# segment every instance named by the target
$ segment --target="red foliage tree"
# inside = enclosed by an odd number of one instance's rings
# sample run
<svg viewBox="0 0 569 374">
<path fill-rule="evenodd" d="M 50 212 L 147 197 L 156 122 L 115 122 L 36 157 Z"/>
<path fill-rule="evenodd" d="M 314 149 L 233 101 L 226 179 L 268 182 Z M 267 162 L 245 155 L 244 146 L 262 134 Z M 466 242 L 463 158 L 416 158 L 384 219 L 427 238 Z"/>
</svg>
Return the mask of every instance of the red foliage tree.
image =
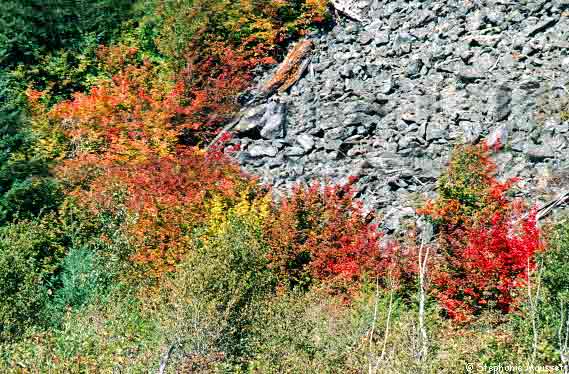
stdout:
<svg viewBox="0 0 569 374">
<path fill-rule="evenodd" d="M 436 296 L 450 317 L 461 321 L 484 308 L 497 308 L 507 313 L 516 298 L 517 290 L 534 266 L 534 254 L 542 248 L 540 233 L 535 220 L 535 213 L 528 213 L 521 202 L 508 199 L 507 192 L 517 180 L 513 179 L 500 183 L 496 178 L 496 166 L 491 157 L 490 149 L 484 144 L 459 147 L 454 151 L 448 171 L 439 182 L 439 196 L 437 200 L 428 202 L 420 212 L 428 217 L 438 226 L 440 255 L 432 275 L 433 283 L 436 287 Z"/>
<path fill-rule="evenodd" d="M 290 285 L 306 285 L 312 282 L 326 281 L 346 285 L 352 285 L 366 274 L 373 276 L 382 276 L 387 274 L 389 268 L 395 265 L 397 246 L 383 242 L 376 224 L 370 224 L 373 217 L 365 215 L 361 203 L 354 200 L 354 192 L 350 186 L 329 186 L 323 187 L 316 183 L 306 189 L 297 185 L 289 197 L 283 198 L 274 208 L 273 217 L 267 222 L 265 230 L 266 239 L 271 247 L 270 264 L 280 276 L 282 280 Z"/>
</svg>

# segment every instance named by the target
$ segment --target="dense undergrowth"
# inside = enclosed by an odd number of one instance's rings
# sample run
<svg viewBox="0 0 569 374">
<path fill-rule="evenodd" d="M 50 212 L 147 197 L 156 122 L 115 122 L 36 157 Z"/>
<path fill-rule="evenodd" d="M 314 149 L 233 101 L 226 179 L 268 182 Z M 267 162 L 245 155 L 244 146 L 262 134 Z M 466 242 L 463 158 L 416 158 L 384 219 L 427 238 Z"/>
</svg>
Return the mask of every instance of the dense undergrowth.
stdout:
<svg viewBox="0 0 569 374">
<path fill-rule="evenodd" d="M 419 222 L 401 239 L 386 238 L 378 229 L 379 214 L 365 212 L 349 186 L 303 185 L 276 201 L 269 186 L 263 186 L 216 150 L 206 152 L 200 147 L 239 109 L 239 96 L 249 85 L 257 67 L 278 62 L 289 43 L 331 21 L 325 0 L 282 1 L 168 0 L 98 0 L 71 7 L 64 1 L 44 2 L 29 0 L 8 2 L 0 18 L 0 50 L 0 366 L 7 372 L 148 372 L 165 363 L 169 372 L 446 372 L 462 372 L 467 364 L 495 365 L 512 363 L 560 365 L 567 353 L 569 273 L 565 261 L 569 247 L 569 222 L 561 221 L 538 229 L 533 206 L 510 197 L 517 180 L 499 181 L 491 155 L 500 151 L 482 144 L 455 147 L 447 172 L 440 178 L 437 200 L 425 202 Z M 425 222 L 435 226 L 435 239 L 425 242 Z"/>
</svg>

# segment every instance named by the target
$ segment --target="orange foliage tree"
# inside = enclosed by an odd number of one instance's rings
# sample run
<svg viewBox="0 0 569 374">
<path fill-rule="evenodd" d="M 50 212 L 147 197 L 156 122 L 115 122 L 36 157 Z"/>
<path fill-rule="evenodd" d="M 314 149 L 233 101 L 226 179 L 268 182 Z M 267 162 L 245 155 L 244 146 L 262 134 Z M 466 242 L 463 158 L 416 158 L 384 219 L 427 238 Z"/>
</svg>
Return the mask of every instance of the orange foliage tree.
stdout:
<svg viewBox="0 0 569 374">
<path fill-rule="evenodd" d="M 280 46 L 289 38 L 303 34 L 310 24 L 324 21 L 327 13 L 325 0 L 251 2 L 247 0 L 234 2 L 225 0 L 201 1 L 157 2 L 156 13 L 161 20 L 156 45 L 168 62 L 162 64 L 152 63 L 135 47 L 121 44 L 99 48 L 97 54 L 102 70 L 110 78 L 102 80 L 87 93 L 76 93 L 71 100 L 60 103 L 40 114 L 67 136 L 68 142 L 64 159 L 56 169 L 57 175 L 65 182 L 68 192 L 84 207 L 95 213 L 103 211 L 112 212 L 118 200 L 126 207 L 133 218 L 125 227 L 136 249 L 131 258 L 155 277 L 172 270 L 188 249 L 192 231 L 207 221 L 209 200 L 213 197 L 234 201 L 246 191 L 256 191 L 259 187 L 219 153 L 204 153 L 191 146 L 208 139 L 219 125 L 228 120 L 238 109 L 237 96 L 252 83 L 252 69 L 261 64 L 274 63 Z M 341 238 L 335 238 L 335 233 L 321 232 L 320 236 L 344 243 L 339 247 L 347 253 L 354 244 L 349 237 L 353 232 L 358 234 L 358 246 L 373 246 L 377 238 L 360 223 L 354 221 Z M 314 263 L 315 272 L 325 273 L 324 267 L 331 267 L 335 273 L 344 274 L 351 264 Z M 339 206 L 330 221 L 340 226 L 351 219 L 341 213 Z M 177 32 L 169 32 L 169 27 L 175 27 Z"/>
<path fill-rule="evenodd" d="M 125 226 L 135 251 L 130 258 L 145 271 L 145 275 L 151 277 L 159 277 L 165 272 L 173 271 L 176 264 L 180 262 L 192 247 L 192 239 L 195 229 L 205 224 L 209 216 L 208 201 L 215 197 L 235 202 L 242 191 L 255 191 L 257 187 L 252 180 L 241 174 L 237 166 L 220 157 L 212 157 L 198 150 L 182 147 L 173 155 L 153 158 L 134 165 L 110 167 L 104 175 L 92 182 L 88 190 L 81 190 L 74 193 L 82 205 L 89 208 L 92 212 L 105 211 L 112 211 L 117 203 L 117 196 L 121 196 L 121 201 L 135 219 Z"/>
<path fill-rule="evenodd" d="M 206 203 L 209 198 L 220 195 L 230 199 L 239 195 L 242 188 L 252 188 L 253 181 L 241 174 L 239 168 L 217 153 L 205 153 L 195 148 L 179 144 L 184 132 L 204 128 L 213 116 L 223 117 L 224 109 L 229 107 L 223 101 L 243 88 L 246 81 L 232 76 L 230 66 L 245 70 L 251 66 L 228 53 L 224 57 L 228 64 L 216 69 L 206 63 L 202 68 L 213 72 L 202 84 L 202 89 L 188 94 L 188 86 L 196 83 L 173 79 L 145 60 L 137 64 L 136 49 L 115 47 L 101 49 L 99 56 L 115 76 L 84 94 L 76 93 L 73 99 L 56 105 L 47 114 L 49 120 L 65 133 L 69 141 L 67 157 L 56 169 L 58 175 L 66 184 L 70 195 L 76 197 L 79 203 L 96 214 L 102 211 L 113 212 L 118 196 L 134 219 L 125 227 L 136 250 L 132 257 L 134 262 L 144 267 L 149 275 L 158 276 L 166 271 L 171 271 L 187 252 L 192 231 L 207 219 Z"/>
</svg>

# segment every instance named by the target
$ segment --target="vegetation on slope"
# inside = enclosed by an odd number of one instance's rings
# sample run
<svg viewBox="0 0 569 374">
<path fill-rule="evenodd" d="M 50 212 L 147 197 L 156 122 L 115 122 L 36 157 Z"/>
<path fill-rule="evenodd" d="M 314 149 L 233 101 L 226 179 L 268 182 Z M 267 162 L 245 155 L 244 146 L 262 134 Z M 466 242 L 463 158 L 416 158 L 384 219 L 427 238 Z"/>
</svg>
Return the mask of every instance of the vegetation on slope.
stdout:
<svg viewBox="0 0 569 374">
<path fill-rule="evenodd" d="M 540 231 L 531 207 L 509 196 L 517 181 L 498 182 L 491 150 L 483 144 L 457 147 L 439 184 L 437 200 L 426 202 L 421 214 L 436 227 L 436 240 L 424 243 L 420 225 L 410 228 L 404 240 L 389 239 L 378 231 L 377 217 L 363 211 L 350 186 L 300 186 L 278 201 L 273 201 L 271 190 L 246 174 L 217 150 L 206 152 L 199 148 L 239 109 L 239 94 L 248 87 L 256 67 L 280 60 L 289 42 L 330 21 L 325 0 L 268 1 L 184 0 L 98 0 L 71 7 L 67 1 L 42 2 L 30 0 L 8 2 L 0 20 L 0 67 L 0 367 L 13 372 L 93 372 L 118 370 L 128 372 L 156 371 L 161 363 L 171 372 L 458 372 L 468 364 L 494 365 L 511 363 L 565 365 L 569 274 L 563 261 L 569 248 L 569 224 L 561 221 Z"/>
</svg>

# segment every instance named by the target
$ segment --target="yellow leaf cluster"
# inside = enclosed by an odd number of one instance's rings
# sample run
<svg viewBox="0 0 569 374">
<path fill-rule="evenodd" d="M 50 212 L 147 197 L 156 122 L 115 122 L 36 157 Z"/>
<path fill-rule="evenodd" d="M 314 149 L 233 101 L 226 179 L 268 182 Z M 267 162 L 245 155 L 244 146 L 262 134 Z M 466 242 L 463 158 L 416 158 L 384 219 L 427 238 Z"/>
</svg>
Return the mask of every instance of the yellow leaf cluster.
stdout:
<svg viewBox="0 0 569 374">
<path fill-rule="evenodd" d="M 272 199 L 270 193 L 260 195 L 256 195 L 250 188 L 241 191 L 236 199 L 230 200 L 219 195 L 212 198 L 206 206 L 208 211 L 207 230 L 206 236 L 216 236 L 226 233 L 229 227 L 229 221 L 231 217 L 235 217 L 255 227 L 260 227 L 265 220 L 269 217 L 271 210 L 271 203 Z"/>
</svg>

